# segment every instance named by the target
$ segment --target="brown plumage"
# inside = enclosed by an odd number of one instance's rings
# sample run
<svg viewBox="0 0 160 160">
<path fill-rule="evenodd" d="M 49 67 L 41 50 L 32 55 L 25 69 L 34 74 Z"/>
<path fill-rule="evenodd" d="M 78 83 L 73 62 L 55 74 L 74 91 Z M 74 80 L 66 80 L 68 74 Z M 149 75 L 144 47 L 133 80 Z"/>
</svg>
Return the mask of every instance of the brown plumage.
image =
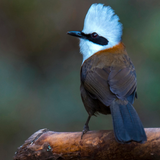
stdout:
<svg viewBox="0 0 160 160">
<path fill-rule="evenodd" d="M 136 83 L 137 85 L 136 78 L 135 69 L 127 53 L 123 44 L 124 43 L 119 43 L 119 44 L 113 47 L 96 53 L 86 60 L 83 64 L 81 68 L 81 87 L 80 87 L 82 99 L 85 107 L 89 115 L 93 115 L 97 112 L 99 112 L 103 114 L 107 114 L 111 112 L 110 111 L 109 107 L 114 99 L 120 97 L 123 99 L 130 93 L 130 94 L 136 91 Z"/>
</svg>

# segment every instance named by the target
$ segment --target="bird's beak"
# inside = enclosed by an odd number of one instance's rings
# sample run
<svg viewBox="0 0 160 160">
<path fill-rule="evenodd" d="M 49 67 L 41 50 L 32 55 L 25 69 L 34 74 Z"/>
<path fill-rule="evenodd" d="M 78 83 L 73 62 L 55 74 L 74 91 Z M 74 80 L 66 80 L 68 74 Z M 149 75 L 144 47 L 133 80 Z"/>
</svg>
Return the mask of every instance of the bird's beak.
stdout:
<svg viewBox="0 0 160 160">
<path fill-rule="evenodd" d="M 80 31 L 70 31 L 66 33 L 69 34 L 69 35 L 81 38 L 83 38 L 83 33 Z"/>
</svg>

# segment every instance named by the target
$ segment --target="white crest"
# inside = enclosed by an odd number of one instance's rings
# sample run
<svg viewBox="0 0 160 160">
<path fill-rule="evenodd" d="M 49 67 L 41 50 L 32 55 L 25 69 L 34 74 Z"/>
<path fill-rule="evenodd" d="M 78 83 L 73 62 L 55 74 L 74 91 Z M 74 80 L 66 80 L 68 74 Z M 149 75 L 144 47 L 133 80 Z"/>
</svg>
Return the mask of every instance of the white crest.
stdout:
<svg viewBox="0 0 160 160">
<path fill-rule="evenodd" d="M 116 45 L 121 41 L 122 31 L 122 25 L 119 21 L 119 17 L 116 15 L 115 14 L 113 9 L 109 6 L 105 6 L 102 4 L 92 4 L 87 13 L 84 22 L 84 27 L 82 31 L 83 32 L 86 34 L 89 34 L 95 32 L 100 36 L 102 36 L 106 38 L 109 42 L 107 45 L 101 45 L 97 44 L 85 39 L 80 39 L 80 52 L 82 53 L 83 57 L 83 63 L 84 61 L 95 53 L 101 50 L 105 49 L 110 48 Z"/>
</svg>

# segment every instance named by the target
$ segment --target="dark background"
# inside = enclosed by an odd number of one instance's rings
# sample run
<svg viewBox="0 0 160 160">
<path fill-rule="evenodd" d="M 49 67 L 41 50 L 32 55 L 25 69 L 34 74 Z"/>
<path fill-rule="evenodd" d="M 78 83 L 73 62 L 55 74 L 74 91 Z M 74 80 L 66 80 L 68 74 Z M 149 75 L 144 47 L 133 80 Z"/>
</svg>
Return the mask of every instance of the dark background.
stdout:
<svg viewBox="0 0 160 160">
<path fill-rule="evenodd" d="M 91 4 L 96 2 L 111 6 L 119 16 L 124 29 L 122 39 L 133 62 L 136 68 L 138 83 L 138 99 L 134 105 L 145 127 L 160 127 L 160 58 L 160 0 L 101 0 L 97 1 L 93 0 L 46 0 L 18 0 L 14 1 L 4 0 L 0 0 L 0 159 L 10 160 L 19 146 L 34 132 L 42 128 L 47 128 L 54 131 L 81 131 L 85 122 L 87 117 L 87 113 L 84 108 L 81 100 L 79 88 L 80 84 L 80 68 L 82 60 L 82 56 L 79 52 L 78 40 L 65 34 L 71 30 L 82 30 L 84 18 L 87 11 Z M 112 123 L 111 116 L 99 115 L 101 116 L 91 118 L 90 127 L 91 130 L 107 130 L 112 129 Z"/>
</svg>

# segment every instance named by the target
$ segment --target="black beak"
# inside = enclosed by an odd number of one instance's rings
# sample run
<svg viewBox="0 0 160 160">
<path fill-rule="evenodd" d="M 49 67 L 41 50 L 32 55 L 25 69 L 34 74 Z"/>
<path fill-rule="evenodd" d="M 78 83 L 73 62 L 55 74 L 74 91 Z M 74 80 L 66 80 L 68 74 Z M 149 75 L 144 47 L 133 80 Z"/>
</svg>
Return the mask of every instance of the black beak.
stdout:
<svg viewBox="0 0 160 160">
<path fill-rule="evenodd" d="M 83 38 L 83 35 L 81 31 L 70 31 L 66 33 L 69 34 L 69 35 L 81 38 Z"/>
</svg>

